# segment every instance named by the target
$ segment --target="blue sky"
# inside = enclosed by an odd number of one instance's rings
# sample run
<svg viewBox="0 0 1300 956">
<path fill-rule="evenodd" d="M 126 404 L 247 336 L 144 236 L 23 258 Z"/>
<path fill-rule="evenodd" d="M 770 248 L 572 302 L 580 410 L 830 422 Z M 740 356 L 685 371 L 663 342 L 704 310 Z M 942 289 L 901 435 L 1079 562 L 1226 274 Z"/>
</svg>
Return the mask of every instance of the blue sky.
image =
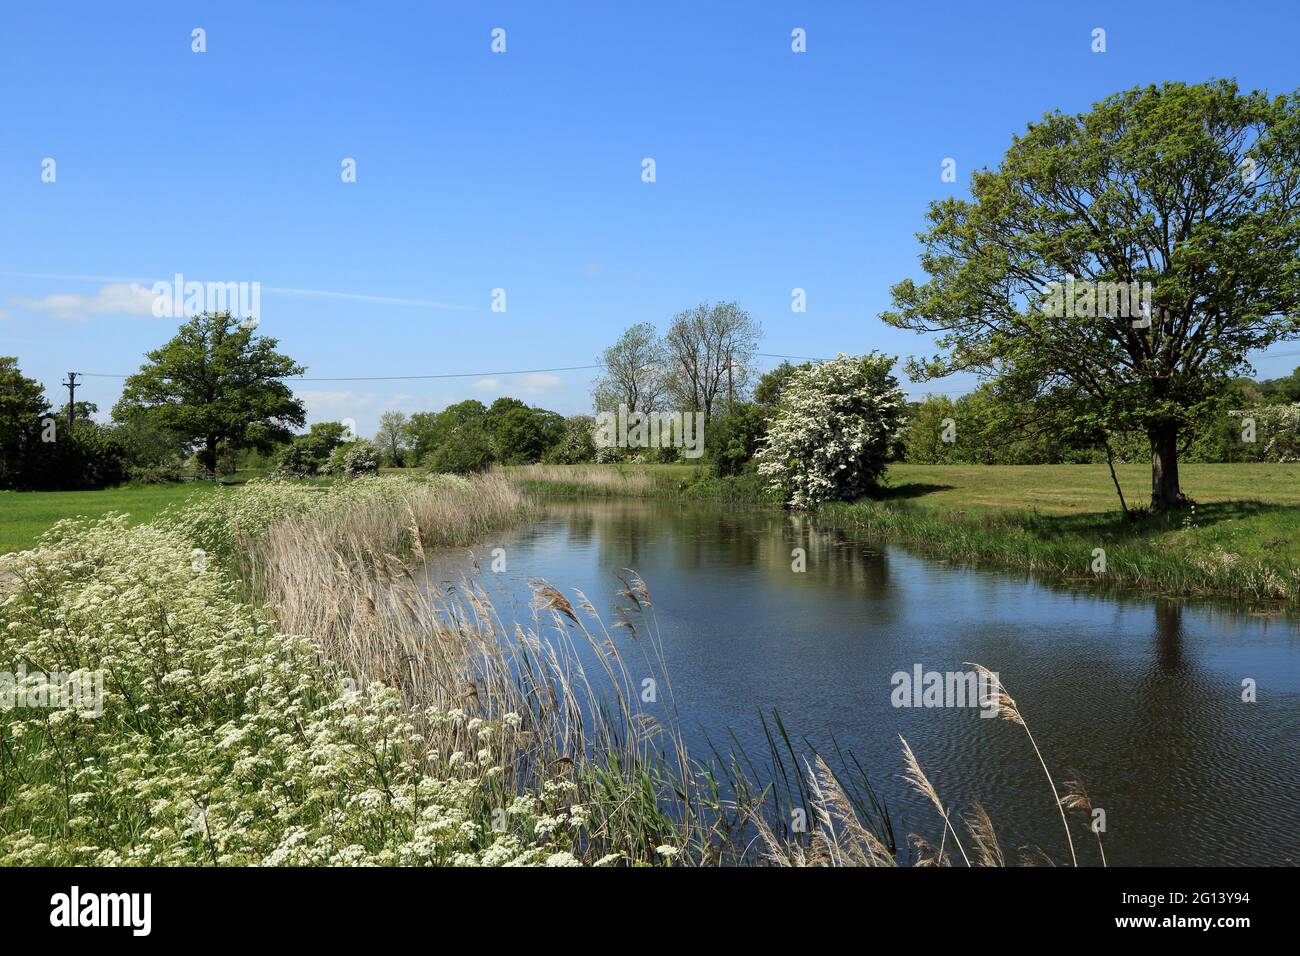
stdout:
<svg viewBox="0 0 1300 956">
<path fill-rule="evenodd" d="M 151 316 L 128 284 L 184 275 L 188 280 L 262 283 L 261 329 L 318 377 L 441 374 L 588 365 L 631 322 L 666 324 L 675 312 L 703 301 L 736 300 L 764 325 L 763 352 L 819 356 L 876 349 L 903 355 L 926 351 L 925 339 L 880 323 L 891 283 L 918 274 L 916 234 L 930 199 L 963 192 L 971 170 L 996 163 L 1017 131 L 1049 110 L 1082 111 L 1099 98 L 1140 83 L 1225 76 L 1276 92 L 1300 87 L 1294 43 L 1300 32 L 1300 4 L 1010 2 L 1003 4 L 792 3 L 196 3 L 4 4 L 0 17 L 0 354 L 14 354 L 57 402 L 65 372 L 129 373 L 177 324 Z M 313 420 L 352 418 L 368 433 L 384 408 L 436 409 L 461 398 L 511 394 L 566 413 L 587 410 L 591 371 L 396 382 L 300 382 Z M 90 377 L 79 396 L 111 408 L 121 381 Z M 1274 354 L 1256 365 L 1265 378 L 1288 373 L 1300 358 Z M 965 391 L 969 380 L 952 379 L 908 391 Z M 807 289 L 807 313 L 790 311 L 792 288 Z M 940 181 L 943 158 L 957 160 L 958 183 Z M 790 51 L 793 28 L 807 30 L 807 53 Z M 1107 52 L 1090 52 L 1093 28 L 1106 29 Z M 193 28 L 206 29 L 207 53 L 191 52 Z M 655 158 L 657 182 L 641 182 L 642 158 Z M 340 181 L 343 158 L 356 159 L 357 182 Z M 506 53 L 491 52 L 491 30 L 506 30 Z M 492 289 L 506 289 L 506 313 L 491 311 Z M 41 182 L 44 158 L 56 160 L 56 182 Z"/>
</svg>

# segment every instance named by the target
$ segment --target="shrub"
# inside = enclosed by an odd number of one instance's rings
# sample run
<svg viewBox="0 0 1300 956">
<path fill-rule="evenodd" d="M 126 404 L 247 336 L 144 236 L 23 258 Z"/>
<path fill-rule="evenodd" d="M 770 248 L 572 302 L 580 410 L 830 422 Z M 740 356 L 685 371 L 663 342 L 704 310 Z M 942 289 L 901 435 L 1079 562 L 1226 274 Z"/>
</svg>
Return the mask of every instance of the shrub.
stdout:
<svg viewBox="0 0 1300 956">
<path fill-rule="evenodd" d="M 305 477 L 314 474 L 318 463 L 305 444 L 295 439 L 281 451 L 276 467 L 277 472 L 286 476 Z"/>
<path fill-rule="evenodd" d="M 435 449 L 429 457 L 429 470 L 434 473 L 457 474 L 468 474 L 487 470 L 494 461 L 492 444 L 486 429 L 477 421 L 467 421 L 454 429 L 446 441 Z"/>
<path fill-rule="evenodd" d="M 768 481 L 768 487 L 792 507 L 803 508 L 828 500 L 847 500 L 860 496 L 874 486 L 883 473 L 892 446 L 904 423 L 904 398 L 892 373 L 893 360 L 876 352 L 858 358 L 841 354 L 837 359 L 794 371 L 783 390 L 777 413 L 755 458 L 759 473 Z"/>
<path fill-rule="evenodd" d="M 338 446 L 331 452 L 327 467 L 330 475 L 339 478 L 356 478 L 361 476 L 379 474 L 379 454 L 371 443 L 363 439 Z"/>
<path fill-rule="evenodd" d="M 595 419 L 587 415 L 575 415 L 565 420 L 563 433 L 558 443 L 547 450 L 543 458 L 544 462 L 550 464 L 578 464 L 594 461 L 596 451 L 593 434 L 595 426 Z"/>
<path fill-rule="evenodd" d="M 376 475 L 379 471 L 379 455 L 371 443 L 362 441 L 355 444 L 348 449 L 344 457 L 344 475 L 349 478 L 356 478 L 368 475 Z"/>
<path fill-rule="evenodd" d="M 1236 440 L 1246 431 L 1248 424 L 1253 422 L 1255 433 L 1253 446 L 1250 450 L 1256 460 L 1279 463 L 1300 462 L 1300 403 L 1258 406 L 1243 410 L 1234 410 L 1230 414 L 1236 421 L 1233 427 L 1233 445 L 1249 447 L 1251 443 Z"/>
<path fill-rule="evenodd" d="M 86 421 L 80 421 L 71 429 L 56 430 L 56 440 L 47 443 L 36 437 L 29 443 L 19 486 L 31 490 L 93 490 L 120 484 L 127 479 L 126 456 L 124 449 L 111 430 Z"/>
<path fill-rule="evenodd" d="M 313 424 L 307 434 L 295 436 L 290 444 L 281 451 L 277 464 L 277 470 L 282 474 L 303 477 L 315 476 L 329 469 L 333 452 L 348 441 L 348 427 L 337 421 Z"/>
<path fill-rule="evenodd" d="M 740 475 L 746 470 L 757 450 L 766 428 L 766 410 L 758 404 L 737 401 L 730 404 L 722 415 L 718 416 L 708 425 L 705 446 L 710 458 L 713 474 L 719 477 Z"/>
</svg>

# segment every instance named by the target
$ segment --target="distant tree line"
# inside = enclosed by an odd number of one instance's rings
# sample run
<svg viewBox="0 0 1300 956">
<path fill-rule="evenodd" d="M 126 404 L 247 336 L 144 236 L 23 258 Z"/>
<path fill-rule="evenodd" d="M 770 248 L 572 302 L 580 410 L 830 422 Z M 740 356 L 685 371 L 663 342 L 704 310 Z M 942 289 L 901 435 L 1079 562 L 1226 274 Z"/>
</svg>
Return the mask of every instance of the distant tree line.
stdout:
<svg viewBox="0 0 1300 956">
<path fill-rule="evenodd" d="M 1109 454 L 1115 463 L 1151 463 L 1149 435 L 1140 428 L 1109 431 L 1072 426 L 1031 398 L 1013 394 L 990 382 L 961 397 L 934 396 L 908 403 L 903 460 L 926 464 L 1020 464 L 1105 463 Z M 1184 427 L 1178 451 L 1180 460 L 1195 462 L 1300 462 L 1300 367 L 1287 376 L 1259 381 L 1236 377 L 1219 390 L 1196 421 Z"/>
</svg>

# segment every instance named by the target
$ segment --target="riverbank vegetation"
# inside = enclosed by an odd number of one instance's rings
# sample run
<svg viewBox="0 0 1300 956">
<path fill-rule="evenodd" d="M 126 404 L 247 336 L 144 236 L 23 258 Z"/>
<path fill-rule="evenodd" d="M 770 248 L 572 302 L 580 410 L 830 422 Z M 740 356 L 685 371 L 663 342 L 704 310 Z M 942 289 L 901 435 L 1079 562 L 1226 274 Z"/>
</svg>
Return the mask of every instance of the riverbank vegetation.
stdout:
<svg viewBox="0 0 1300 956">
<path fill-rule="evenodd" d="M 0 608 L 0 642 L 5 659 L 63 671 L 106 672 L 101 714 L 21 707 L 0 712 L 0 865 L 214 865 L 570 863 L 575 816 L 551 808 L 564 800 L 565 785 L 508 804 L 512 825 L 495 833 L 486 823 L 485 798 L 504 771 L 501 742 L 514 718 L 508 713 L 489 723 L 458 708 L 423 710 L 420 721 L 459 743 L 449 754 L 416 725 L 394 689 L 358 684 L 306 638 L 288 635 L 265 612 L 239 599 L 237 582 L 192 560 L 190 543 L 160 524 L 129 527 L 120 516 L 89 524 L 63 523 L 48 533 L 39 548 L 0 559 L 4 574 L 16 579 Z"/>
<path fill-rule="evenodd" d="M 829 758 L 793 742 L 777 714 L 764 719 L 770 752 L 689 754 L 678 731 L 673 684 L 663 665 L 650 588 L 628 571 L 613 620 L 605 622 L 585 595 L 534 581 L 534 622 L 504 621 L 474 579 L 446 589 L 421 578 L 424 547 L 469 541 L 529 513 L 527 503 L 503 476 L 425 478 L 384 476 L 322 487 L 290 482 L 258 482 L 203 494 L 140 525 L 120 515 L 58 522 L 33 549 L 0 557 L 0 655 L 26 666 L 29 683 L 40 670 L 105 675 L 98 714 L 65 707 L 0 709 L 0 863 L 45 865 L 648 864 L 786 863 L 828 865 L 956 862 L 941 839 L 896 839 L 893 820 L 848 750 Z M 965 825 L 975 840 L 985 821 Z"/>
<path fill-rule="evenodd" d="M 864 535 L 905 543 L 945 559 L 1038 572 L 1089 586 L 1131 586 L 1171 595 L 1219 595 L 1247 599 L 1296 602 L 1300 596 L 1300 464 L 1191 464 L 1184 467 L 1182 479 L 1199 503 L 1175 515 L 1153 515 L 1133 523 L 1111 508 L 1110 472 L 1106 465 L 1007 466 L 894 465 L 875 495 L 852 502 L 826 502 L 816 512 L 825 520 Z M 705 469 L 624 466 L 518 468 L 505 472 L 527 490 L 542 494 L 709 498 L 759 505 L 774 504 L 758 482 L 729 481 L 730 497 L 708 494 L 719 482 Z M 1141 477 L 1143 465 L 1117 466 L 1121 480 Z"/>
</svg>

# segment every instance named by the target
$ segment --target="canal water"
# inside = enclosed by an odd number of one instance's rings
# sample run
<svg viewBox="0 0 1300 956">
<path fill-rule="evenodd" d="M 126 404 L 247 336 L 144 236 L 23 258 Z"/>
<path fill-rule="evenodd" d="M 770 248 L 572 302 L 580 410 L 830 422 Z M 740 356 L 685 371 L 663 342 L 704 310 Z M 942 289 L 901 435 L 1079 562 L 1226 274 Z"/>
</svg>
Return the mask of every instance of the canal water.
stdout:
<svg viewBox="0 0 1300 956">
<path fill-rule="evenodd" d="M 1060 865 L 1070 861 L 1051 790 L 1023 730 L 1009 721 L 981 718 L 979 706 L 898 706 L 897 673 L 961 672 L 973 661 L 996 671 L 1017 703 L 1056 781 L 1078 776 L 1105 817 L 1104 848 L 1110 865 L 1295 865 L 1300 858 L 1300 628 L 1295 619 L 1231 607 L 1072 589 L 1019 574 L 964 568 L 917 555 L 901 547 L 861 541 L 796 514 L 659 500 L 546 499 L 535 523 L 496 533 L 471 550 L 449 551 L 431 557 L 429 577 L 445 586 L 471 574 L 489 592 L 503 621 L 534 622 L 529 579 L 544 578 L 567 594 L 582 590 L 609 624 L 617 618 L 619 575 L 635 569 L 648 586 L 685 740 L 701 757 L 733 735 L 758 754 L 768 752 L 758 714 L 778 710 L 790 734 L 823 749 L 851 750 L 889 807 L 900 842 L 915 831 L 937 845 L 942 825 L 934 811 L 902 783 L 901 733 L 947 804 L 961 812 L 977 800 L 988 810 L 1005 851 L 1036 845 Z M 1081 863 L 1098 863 L 1096 844 L 1081 819 L 1072 828 Z M 1255 702 L 1242 701 L 1244 680 L 1257 686 Z M 506 568 L 490 571 L 495 548 Z"/>
</svg>

